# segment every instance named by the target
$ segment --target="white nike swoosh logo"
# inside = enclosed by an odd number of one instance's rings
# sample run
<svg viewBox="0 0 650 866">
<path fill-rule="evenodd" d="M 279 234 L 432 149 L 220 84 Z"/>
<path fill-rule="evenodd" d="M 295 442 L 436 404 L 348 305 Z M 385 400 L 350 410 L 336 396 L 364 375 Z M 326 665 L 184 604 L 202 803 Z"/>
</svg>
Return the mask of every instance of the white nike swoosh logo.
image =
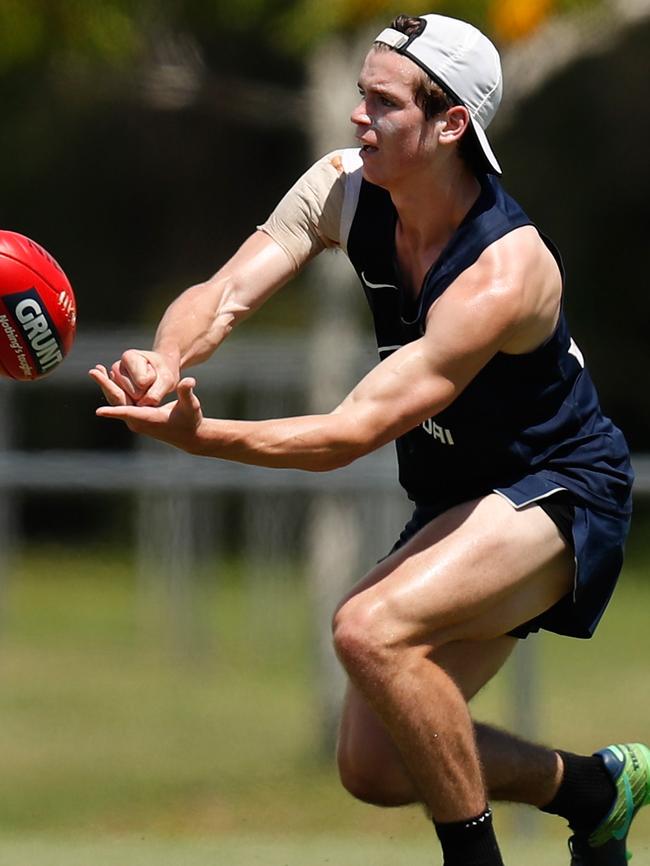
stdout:
<svg viewBox="0 0 650 866">
<path fill-rule="evenodd" d="M 383 288 L 388 288 L 397 289 L 396 285 L 389 284 L 373 283 L 366 279 L 364 271 L 361 274 L 361 278 L 363 282 L 367 287 L 372 289 Z"/>
</svg>

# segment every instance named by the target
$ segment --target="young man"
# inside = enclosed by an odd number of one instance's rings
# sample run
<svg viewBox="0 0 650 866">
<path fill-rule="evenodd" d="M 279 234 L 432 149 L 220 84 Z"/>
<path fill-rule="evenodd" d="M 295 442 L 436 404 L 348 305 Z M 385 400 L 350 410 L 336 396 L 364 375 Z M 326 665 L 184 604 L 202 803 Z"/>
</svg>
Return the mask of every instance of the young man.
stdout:
<svg viewBox="0 0 650 866">
<path fill-rule="evenodd" d="M 630 513 L 631 474 L 624 437 L 600 411 L 595 391 L 562 313 L 563 269 L 557 252 L 495 180 L 500 168 L 484 133 L 501 100 L 501 71 L 497 51 L 479 31 L 464 22 L 431 14 L 415 20 L 402 15 L 377 37 L 358 79 L 361 99 L 352 116 L 360 149 L 329 154 L 299 179 L 268 220 L 213 278 L 184 292 L 168 309 L 159 326 L 152 351 L 128 350 L 109 372 L 100 365 L 90 372 L 111 405 L 97 414 L 126 421 L 130 428 L 193 453 L 265 466 L 321 471 L 341 466 L 393 439 L 397 443 L 400 481 L 417 507 L 394 549 L 342 602 L 334 618 L 334 645 L 350 679 L 342 718 L 338 756 L 342 782 L 357 797 L 384 807 L 422 801 L 433 818 L 447 866 L 498 866 L 502 863 L 487 798 L 526 802 L 569 820 L 573 866 L 624 866 L 627 830 L 637 810 L 650 799 L 650 750 L 639 744 L 611 746 L 587 758 L 534 745 L 471 720 L 467 702 L 500 669 L 518 639 L 540 628 L 586 638 L 593 633 L 617 580 Z M 193 380 L 181 377 L 182 368 L 208 358 L 232 328 L 325 247 L 343 247 L 359 275 L 374 317 L 381 361 L 330 414 L 252 422 L 204 419 Z M 158 405 L 175 388 L 178 400 Z"/>
</svg>

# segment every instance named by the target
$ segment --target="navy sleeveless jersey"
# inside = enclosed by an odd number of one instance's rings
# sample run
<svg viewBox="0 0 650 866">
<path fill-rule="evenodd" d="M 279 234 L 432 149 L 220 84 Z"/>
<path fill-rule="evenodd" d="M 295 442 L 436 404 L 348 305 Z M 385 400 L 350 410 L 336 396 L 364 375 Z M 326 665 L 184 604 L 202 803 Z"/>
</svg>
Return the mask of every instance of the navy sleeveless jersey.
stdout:
<svg viewBox="0 0 650 866">
<path fill-rule="evenodd" d="M 627 446 L 621 432 L 601 412 L 596 391 L 562 313 L 554 334 L 539 349 L 524 355 L 496 354 L 447 409 L 396 440 L 400 481 L 411 499 L 422 505 L 461 502 L 494 490 L 505 494 L 517 508 L 560 490 L 569 490 L 577 502 L 608 513 L 627 514 L 631 508 L 631 471 Z M 533 223 L 493 176 L 482 176 L 480 196 L 426 276 L 417 302 L 409 302 L 400 286 L 395 254 L 396 213 L 388 192 L 363 180 L 348 238 L 347 253 L 362 282 L 373 316 L 381 359 L 399 347 L 422 336 L 430 306 L 463 271 L 472 265 L 489 245 L 516 228 Z M 555 246 L 544 238 L 562 268 Z"/>
</svg>

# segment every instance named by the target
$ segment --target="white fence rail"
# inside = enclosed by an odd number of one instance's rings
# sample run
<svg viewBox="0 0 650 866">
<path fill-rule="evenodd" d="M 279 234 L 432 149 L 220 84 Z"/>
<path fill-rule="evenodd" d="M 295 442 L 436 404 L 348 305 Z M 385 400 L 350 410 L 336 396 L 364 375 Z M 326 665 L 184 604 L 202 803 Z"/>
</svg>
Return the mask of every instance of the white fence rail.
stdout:
<svg viewBox="0 0 650 866">
<path fill-rule="evenodd" d="M 343 469 L 327 473 L 309 473 L 291 470 L 269 470 L 209 459 L 192 457 L 165 449 L 164 454 L 144 451 L 53 450 L 23 451 L 12 448 L 12 394 L 16 388 L 31 388 L 36 399 L 39 391 L 63 386 L 84 389 L 96 388 L 85 373 L 97 361 L 111 362 L 126 346 L 147 346 L 151 338 L 137 332 L 119 331 L 112 334 L 101 333 L 80 335 L 72 354 L 52 376 L 40 382 L 26 384 L 3 381 L 0 387 L 0 445 L 4 444 L 4 453 L 0 453 L 0 487 L 6 489 L 116 492 L 146 488 L 159 490 L 179 486 L 188 491 L 277 489 L 284 490 L 360 492 L 389 491 L 395 488 L 395 459 L 391 445 Z M 198 370 L 200 389 L 207 407 L 222 390 L 244 389 L 261 393 L 277 393 L 288 390 L 305 395 L 308 387 L 309 342 L 302 338 L 256 337 L 236 337 Z M 635 455 L 633 462 L 636 475 L 635 492 L 644 496 L 650 494 L 650 455 Z M 373 354 L 359 350 L 358 376 L 374 362 Z"/>
</svg>

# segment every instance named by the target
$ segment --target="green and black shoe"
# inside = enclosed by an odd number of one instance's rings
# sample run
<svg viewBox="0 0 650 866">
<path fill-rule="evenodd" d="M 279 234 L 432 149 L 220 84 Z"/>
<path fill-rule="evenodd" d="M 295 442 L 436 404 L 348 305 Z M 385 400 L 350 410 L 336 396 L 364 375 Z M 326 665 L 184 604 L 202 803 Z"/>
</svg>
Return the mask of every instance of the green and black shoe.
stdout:
<svg viewBox="0 0 650 866">
<path fill-rule="evenodd" d="M 610 746 L 598 752 L 616 787 L 617 794 L 610 811 L 590 834 L 576 834 L 568 841 L 572 855 L 571 866 L 625 866 L 631 856 L 626 847 L 627 836 L 633 819 L 641 807 L 650 803 L 650 749 L 642 744 L 619 744 Z"/>
</svg>

